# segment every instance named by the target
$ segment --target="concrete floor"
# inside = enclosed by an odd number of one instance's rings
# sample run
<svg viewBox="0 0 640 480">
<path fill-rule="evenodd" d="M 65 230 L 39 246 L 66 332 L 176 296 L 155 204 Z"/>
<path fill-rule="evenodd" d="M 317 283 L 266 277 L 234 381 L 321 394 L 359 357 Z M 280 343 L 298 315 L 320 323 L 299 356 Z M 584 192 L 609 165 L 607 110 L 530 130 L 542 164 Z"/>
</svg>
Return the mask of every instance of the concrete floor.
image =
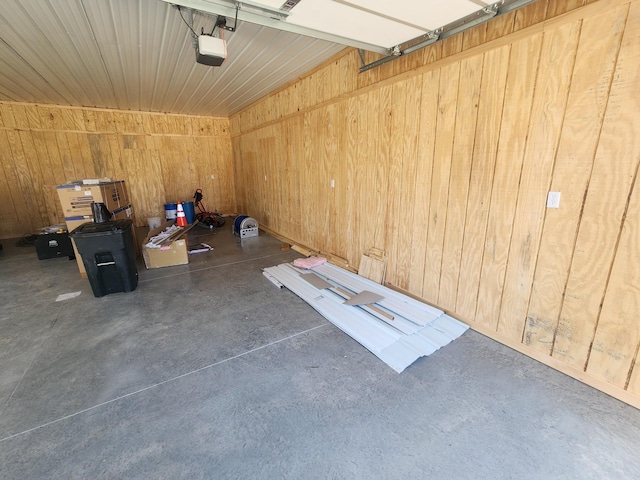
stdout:
<svg viewBox="0 0 640 480">
<path fill-rule="evenodd" d="M 63 258 L 38 261 L 32 247 L 15 248 L 6 239 L 0 257 L 0 473 L 1 479 L 123 479 L 281 479 L 636 479 L 640 471 L 640 412 L 472 331 L 398 375 L 287 290 L 278 290 L 261 275 L 261 268 L 296 259 L 296 252 L 280 250 L 280 242 L 266 235 L 240 242 L 227 227 L 213 234 L 203 228 L 191 235 L 191 243 L 206 241 L 216 250 L 192 257 L 190 265 L 146 271 L 141 265 L 138 290 L 94 298 L 87 280 L 80 279 L 75 262 Z M 59 294 L 82 290 L 80 297 L 56 303 Z"/>
</svg>

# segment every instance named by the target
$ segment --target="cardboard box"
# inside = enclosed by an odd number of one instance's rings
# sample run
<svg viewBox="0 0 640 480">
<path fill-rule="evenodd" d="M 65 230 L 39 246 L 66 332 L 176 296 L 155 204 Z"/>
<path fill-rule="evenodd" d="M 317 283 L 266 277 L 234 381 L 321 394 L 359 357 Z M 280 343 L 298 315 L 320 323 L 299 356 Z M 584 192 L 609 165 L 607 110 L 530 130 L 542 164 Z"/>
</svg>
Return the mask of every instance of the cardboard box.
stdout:
<svg viewBox="0 0 640 480">
<path fill-rule="evenodd" d="M 79 215 L 71 217 L 66 217 L 65 220 L 68 232 L 70 233 L 82 224 L 89 222 L 93 222 L 93 217 L 90 215 Z M 112 216 L 111 220 L 118 220 L 130 218 L 132 217 L 132 209 L 130 204 L 125 207 L 121 207 L 112 212 Z M 80 273 L 82 278 L 87 278 L 87 274 L 81 257 L 76 247 L 75 242 L 71 238 L 71 242 Z M 135 228 L 133 231 L 135 242 Z"/>
<path fill-rule="evenodd" d="M 109 211 L 114 211 L 130 205 L 124 181 L 114 181 L 90 185 L 86 185 L 79 183 L 68 185 L 61 185 L 56 187 L 65 217 L 92 216 L 91 205 L 92 202 L 99 202 L 104 203 Z"/>
<path fill-rule="evenodd" d="M 165 229 L 173 224 L 173 221 L 169 221 L 157 228 L 150 231 L 143 244 L 143 257 L 147 269 L 167 267 L 167 266 L 182 265 L 189 263 L 187 244 L 187 239 L 183 237 L 171 243 L 160 248 L 149 248 L 145 246 L 149 243 L 150 238 L 165 230 Z"/>
</svg>

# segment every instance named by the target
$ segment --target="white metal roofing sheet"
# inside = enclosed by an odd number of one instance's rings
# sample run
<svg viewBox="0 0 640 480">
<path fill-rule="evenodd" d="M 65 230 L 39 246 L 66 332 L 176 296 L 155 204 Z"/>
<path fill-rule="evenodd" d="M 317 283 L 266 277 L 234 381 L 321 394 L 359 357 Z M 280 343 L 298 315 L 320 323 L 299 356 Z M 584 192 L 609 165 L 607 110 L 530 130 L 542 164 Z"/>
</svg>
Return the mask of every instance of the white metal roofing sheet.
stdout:
<svg viewBox="0 0 640 480">
<path fill-rule="evenodd" d="M 465 324 L 446 315 L 441 311 L 377 284 L 376 292 L 386 298 L 375 304 L 382 305 L 385 299 L 392 298 L 396 300 L 395 304 L 406 314 L 406 305 L 413 305 L 413 311 L 420 315 L 420 320 L 408 318 L 417 327 L 409 333 L 404 333 L 357 307 L 345 305 L 342 297 L 327 289 L 318 289 L 302 277 L 302 271 L 288 264 L 281 264 L 264 270 L 305 301 L 328 320 L 353 338 L 399 373 L 420 357 L 429 355 L 462 335 L 468 328 Z M 353 287 L 354 279 L 348 278 L 354 274 L 333 265 L 325 264 L 311 269 L 315 273 L 326 265 L 324 277 L 332 283 L 359 292 Z M 432 319 L 421 326 L 417 326 L 418 322 L 424 322 L 424 313 L 428 310 Z M 394 315 L 399 312 L 389 309 Z"/>
</svg>

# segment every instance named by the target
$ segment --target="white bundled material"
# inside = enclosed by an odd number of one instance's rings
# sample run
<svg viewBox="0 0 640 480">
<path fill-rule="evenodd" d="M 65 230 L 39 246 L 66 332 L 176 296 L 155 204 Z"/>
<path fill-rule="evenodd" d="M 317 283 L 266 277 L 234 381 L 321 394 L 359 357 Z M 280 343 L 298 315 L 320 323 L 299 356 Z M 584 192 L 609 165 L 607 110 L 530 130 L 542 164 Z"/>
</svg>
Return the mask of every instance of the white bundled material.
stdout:
<svg viewBox="0 0 640 480">
<path fill-rule="evenodd" d="M 177 236 L 184 229 L 176 225 L 171 225 L 163 231 L 152 237 L 150 237 L 149 242 L 144 247 L 151 248 L 161 248 L 162 245 L 169 242 L 169 240 Z"/>
<path fill-rule="evenodd" d="M 384 298 L 375 302 L 375 307 L 380 307 L 393 315 L 393 321 L 383 321 L 362 308 L 345 304 L 343 297 L 336 295 L 332 288 L 318 288 L 302 278 L 302 271 L 288 264 L 277 265 L 263 270 L 308 303 L 328 320 L 360 343 L 397 372 L 401 372 L 420 357 L 429 355 L 457 338 L 467 330 L 468 326 L 447 315 L 442 311 L 351 273 L 334 265 L 326 264 L 311 269 L 313 273 L 324 278 L 331 284 L 357 294 L 365 290 L 373 292 Z"/>
</svg>

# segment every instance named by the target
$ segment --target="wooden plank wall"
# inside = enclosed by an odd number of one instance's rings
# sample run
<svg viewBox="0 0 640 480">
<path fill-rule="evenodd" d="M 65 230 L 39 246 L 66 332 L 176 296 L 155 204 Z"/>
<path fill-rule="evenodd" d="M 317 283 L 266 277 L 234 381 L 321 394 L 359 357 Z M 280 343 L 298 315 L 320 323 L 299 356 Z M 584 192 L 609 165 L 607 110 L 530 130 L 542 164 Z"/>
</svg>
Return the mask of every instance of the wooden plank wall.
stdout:
<svg viewBox="0 0 640 480">
<path fill-rule="evenodd" d="M 203 188 L 205 208 L 225 213 L 236 211 L 232 148 L 228 118 L 219 118 L 47 106 L 13 103 L 0 103 L 0 216 L 0 238 L 18 237 L 32 232 L 41 227 L 65 222 L 55 187 L 68 181 L 86 178 L 109 177 L 126 181 L 137 225 L 145 225 L 147 217 L 164 215 L 164 203 L 178 200 L 192 201 L 196 188 Z"/>
<path fill-rule="evenodd" d="M 640 330 L 637 318 L 640 307 L 640 196 L 637 176 L 640 159 L 640 0 L 576 1 L 540 1 L 426 50 L 358 76 L 358 54 L 351 50 L 284 89 L 255 104 L 231 118 L 239 210 L 256 217 L 260 223 L 302 245 L 340 257 L 355 267 L 365 250 L 375 246 L 387 252 L 387 283 L 448 311 L 481 332 L 636 406 L 640 406 Z M 546 209 L 547 191 L 561 191 L 560 209 Z"/>
</svg>

